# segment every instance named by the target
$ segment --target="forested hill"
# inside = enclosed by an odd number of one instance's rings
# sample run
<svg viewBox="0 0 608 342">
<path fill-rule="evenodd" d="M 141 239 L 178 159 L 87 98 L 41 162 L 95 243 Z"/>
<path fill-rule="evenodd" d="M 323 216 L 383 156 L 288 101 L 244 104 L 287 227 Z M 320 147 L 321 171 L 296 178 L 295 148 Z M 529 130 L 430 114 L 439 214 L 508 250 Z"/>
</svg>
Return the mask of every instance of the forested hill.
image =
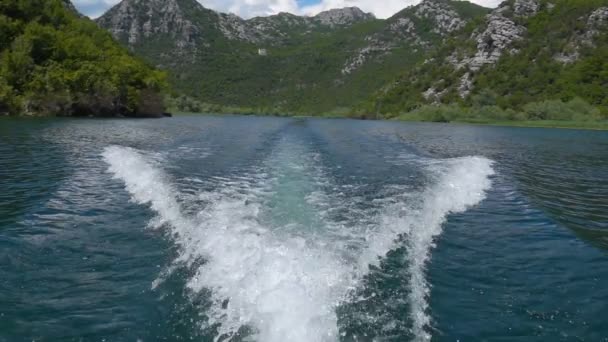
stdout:
<svg viewBox="0 0 608 342">
<path fill-rule="evenodd" d="M 502 119 L 512 119 L 518 115 L 524 115 L 524 119 L 542 120 L 551 119 L 592 119 L 600 114 L 597 109 L 605 111 L 608 107 L 608 0 L 508 0 L 477 24 L 452 36 L 423 62 L 411 69 L 404 69 L 402 76 L 376 93 L 364 107 L 369 110 L 391 117 L 419 108 L 421 104 L 454 104 L 502 115 Z"/>
<path fill-rule="evenodd" d="M 98 24 L 109 31 L 126 46 L 147 60 L 168 71 L 175 90 L 201 102 L 229 106 L 248 107 L 257 112 L 298 113 L 316 113 L 328 111 L 346 111 L 394 79 L 396 75 L 424 60 L 425 56 L 450 35 L 487 14 L 490 10 L 465 1 L 426 0 L 415 6 L 405 9 L 388 20 L 380 20 L 356 8 L 334 9 L 309 18 L 285 13 L 246 20 L 233 15 L 219 13 L 205 8 L 195 0 L 124 0 L 97 20 Z"/>
<path fill-rule="evenodd" d="M 32 115 L 83 116 L 160 116 L 163 112 L 163 100 L 161 92 L 167 87 L 164 73 L 156 70 L 115 42 L 111 35 L 97 26 L 94 22 L 78 14 L 69 0 L 1 0 L 0 5 L 0 114 Z"/>
</svg>

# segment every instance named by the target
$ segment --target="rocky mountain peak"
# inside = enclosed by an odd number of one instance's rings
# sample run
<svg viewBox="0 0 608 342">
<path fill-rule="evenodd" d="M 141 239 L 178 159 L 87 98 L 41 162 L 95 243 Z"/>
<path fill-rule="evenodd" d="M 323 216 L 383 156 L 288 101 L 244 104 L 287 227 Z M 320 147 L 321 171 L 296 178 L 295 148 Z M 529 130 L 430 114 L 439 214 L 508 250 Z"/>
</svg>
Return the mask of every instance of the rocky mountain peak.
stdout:
<svg viewBox="0 0 608 342">
<path fill-rule="evenodd" d="M 274 15 L 262 17 L 256 17 L 246 20 L 234 15 L 230 15 L 219 13 L 219 21 L 218 25 L 220 30 L 225 37 L 231 40 L 239 40 L 257 44 L 274 45 L 279 45 L 291 36 L 296 35 L 305 35 L 320 28 L 330 27 L 333 28 L 348 26 L 363 21 L 375 19 L 373 15 L 362 11 L 358 8 L 352 7 L 351 8 L 335 9 L 320 13 L 314 17 L 300 16 L 291 13 L 283 12 Z"/>
<path fill-rule="evenodd" d="M 466 23 L 452 7 L 449 1 L 443 0 L 425 0 L 415 7 L 415 14 L 418 18 L 431 20 L 434 24 L 433 32 L 442 35 L 448 34 L 464 27 Z"/>
<path fill-rule="evenodd" d="M 119 40 L 127 43 L 132 46 L 149 37 L 160 34 L 168 35 L 174 39 L 177 48 L 182 49 L 189 46 L 194 46 L 196 38 L 200 35 L 199 28 L 187 19 L 187 15 L 177 0 L 123 0 L 95 21 L 109 31 Z M 205 10 L 196 0 L 189 0 L 191 7 L 200 10 Z"/>
<path fill-rule="evenodd" d="M 345 8 L 337 9 L 333 9 L 326 11 L 320 13 L 313 17 L 316 21 L 323 25 L 332 26 L 351 25 L 358 22 L 376 19 L 374 15 L 370 13 L 366 13 L 357 7 L 347 7 Z"/>
</svg>

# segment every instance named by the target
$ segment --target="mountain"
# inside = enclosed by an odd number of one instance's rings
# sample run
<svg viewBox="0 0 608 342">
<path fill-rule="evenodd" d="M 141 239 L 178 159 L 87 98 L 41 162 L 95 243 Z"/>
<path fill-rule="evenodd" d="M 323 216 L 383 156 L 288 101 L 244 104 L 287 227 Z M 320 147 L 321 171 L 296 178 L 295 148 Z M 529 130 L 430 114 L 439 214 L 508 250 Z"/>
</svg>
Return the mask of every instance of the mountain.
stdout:
<svg viewBox="0 0 608 342">
<path fill-rule="evenodd" d="M 161 92 L 167 86 L 164 74 L 135 57 L 122 47 L 107 33 L 90 20 L 80 16 L 69 0 L 3 0 L 0 4 L 0 114 L 30 115 L 105 116 L 159 116 L 163 114 L 163 100 Z"/>
<path fill-rule="evenodd" d="M 349 114 L 364 117 L 404 117 L 404 113 L 418 111 L 416 119 L 428 117 L 438 121 L 449 121 L 463 112 L 453 108 L 466 108 L 464 115 L 476 117 L 493 116 L 497 119 L 602 119 L 598 107 L 608 116 L 608 13 L 608 0 L 506 0 L 493 11 L 465 1 L 426 0 L 405 9 L 386 20 L 380 20 L 356 8 L 334 9 L 309 18 L 286 13 L 246 20 L 233 15 L 220 13 L 204 8 L 195 0 L 124 0 L 96 21 L 133 52 L 168 72 L 176 95 L 184 95 L 174 102 L 185 109 L 215 111 L 227 107 L 247 107 L 250 111 L 264 113 Z M 437 111 L 442 105 L 449 105 L 448 113 Z"/>
<path fill-rule="evenodd" d="M 157 66 L 168 71 L 175 91 L 206 103 L 228 106 L 250 107 L 257 111 L 300 112 L 315 112 L 337 110 L 351 107 L 394 79 L 395 75 L 421 61 L 448 37 L 490 11 L 465 1 L 429 0 L 404 10 L 388 20 L 380 20 L 356 8 L 334 9 L 309 18 L 286 13 L 246 20 L 230 14 L 218 13 L 203 7 L 195 0 L 123 0 L 97 20 L 98 24 L 135 53 Z"/>
<path fill-rule="evenodd" d="M 529 112 L 529 119 L 545 119 L 551 114 L 538 110 L 541 105 L 549 106 L 554 101 L 570 101 L 577 98 L 604 109 L 608 107 L 608 16 L 608 0 L 510 0 L 504 2 L 489 14 L 471 30 L 465 30 L 451 37 L 443 46 L 413 69 L 406 70 L 398 80 L 389 84 L 373 96 L 366 108 L 391 116 L 417 108 L 422 104 L 457 104 L 468 107 L 489 105 Z M 563 112 L 565 108 L 558 108 L 552 112 Z"/>
</svg>

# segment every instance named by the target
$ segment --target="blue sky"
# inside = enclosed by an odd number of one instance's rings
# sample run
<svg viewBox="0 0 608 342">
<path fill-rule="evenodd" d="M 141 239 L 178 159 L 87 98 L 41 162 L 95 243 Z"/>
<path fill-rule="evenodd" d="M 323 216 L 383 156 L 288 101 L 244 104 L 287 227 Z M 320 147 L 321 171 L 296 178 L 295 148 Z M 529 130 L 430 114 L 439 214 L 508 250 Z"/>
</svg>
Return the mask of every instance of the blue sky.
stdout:
<svg viewBox="0 0 608 342">
<path fill-rule="evenodd" d="M 303 6 L 307 6 L 320 3 L 322 1 L 318 0 L 299 0 L 298 3 L 299 5 Z"/>
<path fill-rule="evenodd" d="M 223 12 L 230 12 L 246 18 L 274 14 L 280 12 L 290 12 L 296 14 L 315 14 L 321 11 L 333 8 L 338 8 L 356 6 L 367 12 L 371 12 L 380 18 L 385 18 L 390 16 L 404 8 L 420 2 L 420 0 L 197 0 L 204 6 L 208 8 Z M 83 13 L 91 17 L 96 17 L 102 14 L 113 5 L 117 4 L 121 0 L 72 0 L 76 7 Z M 474 0 L 472 1 L 487 7 L 494 7 L 503 0 Z"/>
</svg>

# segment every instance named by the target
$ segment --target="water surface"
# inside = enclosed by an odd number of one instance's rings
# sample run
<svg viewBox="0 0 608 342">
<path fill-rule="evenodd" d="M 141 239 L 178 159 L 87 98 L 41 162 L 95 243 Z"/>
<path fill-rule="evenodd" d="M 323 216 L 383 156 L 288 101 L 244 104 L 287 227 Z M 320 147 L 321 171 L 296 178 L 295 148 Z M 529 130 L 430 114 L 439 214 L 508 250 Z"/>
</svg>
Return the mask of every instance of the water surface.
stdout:
<svg viewBox="0 0 608 342">
<path fill-rule="evenodd" d="M 0 120 L 0 341 L 457 341 L 608 341 L 608 183 L 608 133 L 587 131 L 338 120 L 194 116 L 159 120 Z"/>
</svg>

